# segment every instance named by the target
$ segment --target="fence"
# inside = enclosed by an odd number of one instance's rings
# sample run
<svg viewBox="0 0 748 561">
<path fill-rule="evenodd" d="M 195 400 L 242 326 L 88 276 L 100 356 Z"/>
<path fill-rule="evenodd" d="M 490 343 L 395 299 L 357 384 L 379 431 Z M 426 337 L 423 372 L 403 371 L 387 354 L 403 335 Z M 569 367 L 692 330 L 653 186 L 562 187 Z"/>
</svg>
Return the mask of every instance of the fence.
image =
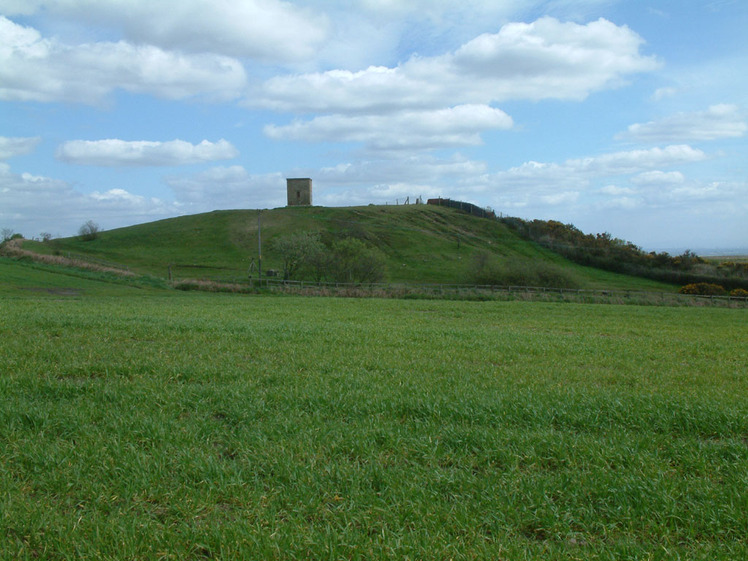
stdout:
<svg viewBox="0 0 748 561">
<path fill-rule="evenodd" d="M 171 281 L 176 277 L 180 276 L 178 273 L 182 270 L 211 272 L 216 271 L 223 275 L 227 272 L 233 273 L 233 277 L 220 279 L 210 279 L 219 282 L 225 281 L 232 282 L 240 282 L 247 279 L 247 269 L 241 269 L 233 267 L 229 267 L 205 265 L 172 263 L 167 265 L 167 270 L 168 280 Z"/>
<path fill-rule="evenodd" d="M 496 214 L 491 208 L 483 208 L 470 203 L 448 199 L 438 198 L 433 199 L 428 199 L 427 204 L 439 206 L 444 206 L 460 210 L 474 216 L 485 218 L 496 219 Z"/>
</svg>

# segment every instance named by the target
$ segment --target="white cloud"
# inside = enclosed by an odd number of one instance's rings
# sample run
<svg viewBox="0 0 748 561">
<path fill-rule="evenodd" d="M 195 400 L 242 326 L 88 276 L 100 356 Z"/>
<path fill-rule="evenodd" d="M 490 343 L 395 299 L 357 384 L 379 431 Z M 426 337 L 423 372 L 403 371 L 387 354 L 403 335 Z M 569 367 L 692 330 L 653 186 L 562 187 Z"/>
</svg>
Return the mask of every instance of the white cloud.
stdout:
<svg viewBox="0 0 748 561">
<path fill-rule="evenodd" d="M 179 204 L 193 212 L 212 210 L 218 208 L 262 208 L 283 206 L 286 202 L 286 186 L 285 177 L 298 176 L 310 176 L 314 178 L 314 203 L 329 205 L 362 204 L 394 202 L 398 198 L 410 197 L 413 202 L 419 196 L 427 197 L 446 194 L 441 185 L 446 181 L 458 182 L 460 178 L 474 176 L 485 172 L 485 164 L 468 160 L 457 156 L 447 160 L 442 160 L 429 156 L 414 156 L 409 158 L 362 161 L 317 169 L 297 169 L 284 173 L 251 174 L 242 166 L 215 167 L 196 174 L 169 175 L 163 179 L 173 191 Z"/>
<path fill-rule="evenodd" d="M 563 166 L 569 172 L 589 174 L 596 176 L 609 176 L 636 173 L 645 170 L 687 163 L 702 161 L 706 158 L 706 154 L 702 151 L 686 145 L 671 145 L 664 148 L 655 148 L 617 152 L 594 157 L 568 160 Z"/>
<path fill-rule="evenodd" d="M 615 185 L 607 185 L 599 189 L 599 192 L 606 195 L 617 196 L 634 194 L 636 192 L 632 189 L 627 187 L 622 187 Z"/>
<path fill-rule="evenodd" d="M 315 177 L 319 177 L 321 183 L 333 186 L 353 187 L 402 183 L 421 185 L 430 185 L 439 189 L 445 181 L 453 183 L 462 178 L 485 174 L 486 168 L 484 163 L 471 160 L 456 155 L 448 159 L 441 159 L 428 155 L 415 155 L 398 159 L 376 160 L 363 160 L 350 164 L 342 164 L 330 167 L 325 167 L 316 172 Z M 378 200 L 364 200 L 359 201 L 367 203 Z M 422 193 L 406 193 L 414 196 Z"/>
<path fill-rule="evenodd" d="M 637 175 L 640 179 L 649 177 L 651 181 L 664 173 L 660 169 L 704 160 L 706 156 L 703 152 L 684 145 L 676 145 L 662 148 L 618 152 L 585 158 L 570 159 L 560 163 L 546 163 L 530 161 L 507 170 L 474 178 L 478 183 L 470 188 L 473 193 L 480 192 L 492 199 L 491 205 L 497 208 L 540 208 L 544 206 L 566 207 L 576 200 L 582 206 L 581 194 L 589 190 L 597 181 L 610 177 Z M 610 186 L 597 189 L 598 194 L 606 196 L 634 195 L 635 191 Z M 672 181 L 680 175 L 664 175 Z M 643 175 L 656 170 L 655 175 Z M 625 204 L 631 204 L 632 199 Z"/>
<path fill-rule="evenodd" d="M 301 170 L 301 174 L 314 176 L 316 189 L 315 200 L 324 204 L 345 204 L 394 203 L 395 199 L 442 196 L 469 201 L 481 201 L 502 212 L 512 212 L 520 209 L 541 213 L 548 209 L 565 212 L 575 208 L 589 208 L 595 198 L 604 197 L 603 207 L 630 208 L 643 203 L 636 188 L 610 185 L 600 188 L 593 186 L 608 177 L 622 177 L 622 181 L 633 175 L 644 186 L 643 180 L 669 179 L 666 189 L 678 185 L 681 172 L 662 172 L 663 168 L 703 161 L 707 155 L 688 146 L 677 146 L 610 153 L 588 158 L 570 159 L 560 163 L 528 161 L 518 166 L 494 173 L 488 172 L 486 164 L 457 155 L 449 159 L 441 159 L 428 155 L 420 155 L 399 159 L 372 159 L 313 170 Z"/>
<path fill-rule="evenodd" d="M 728 200 L 734 196 L 739 194 L 735 188 L 735 185 L 718 182 L 711 182 L 704 184 L 692 183 L 687 185 L 679 186 L 666 193 L 669 199 L 688 202 L 709 200 L 714 201 L 723 201 Z"/>
<path fill-rule="evenodd" d="M 640 173 L 654 169 L 704 160 L 706 156 L 703 152 L 684 145 L 618 152 L 585 158 L 570 159 L 562 163 L 546 163 L 530 161 L 484 178 L 502 191 L 511 190 L 529 191 L 531 189 L 551 189 L 555 192 L 561 188 L 567 189 L 586 187 L 593 179 Z"/>
<path fill-rule="evenodd" d="M 512 119 L 503 111 L 483 105 L 463 105 L 451 108 L 429 111 L 405 111 L 390 115 L 376 115 L 356 116 L 334 115 L 317 117 L 308 121 L 297 121 L 285 126 L 268 125 L 265 129 L 265 134 L 272 139 L 286 139 L 313 142 L 362 142 L 371 150 L 384 151 L 404 149 L 430 149 L 447 147 L 481 145 L 480 132 L 495 129 L 510 129 L 513 124 Z"/>
<path fill-rule="evenodd" d="M 313 57 L 328 34 L 330 24 L 326 17 L 287 1 L 270 0 L 68 0 L 26 0 L 20 4 L 13 1 L 4 14 L 32 14 L 43 11 L 48 18 L 55 18 L 77 23 L 83 22 L 98 28 L 108 28 L 120 33 L 131 42 L 188 52 L 206 52 L 238 57 L 246 57 L 271 62 L 303 60 Z"/>
<path fill-rule="evenodd" d="M 94 218 L 104 229 L 172 216 L 181 213 L 179 205 L 154 198 L 135 195 L 121 189 L 112 189 L 107 192 L 86 194 L 75 189 L 67 182 L 52 178 L 24 173 L 14 173 L 7 164 L 0 163 L 0 224 L 30 237 L 44 231 L 57 235 L 73 235 L 84 221 Z"/>
<path fill-rule="evenodd" d="M 677 89 L 670 87 L 665 87 L 656 89 L 652 97 L 652 101 L 658 101 L 675 96 L 677 93 Z"/>
<path fill-rule="evenodd" d="M 169 52 L 150 45 L 136 45 L 123 41 L 73 45 L 67 45 L 55 39 L 44 39 L 36 29 L 19 25 L 0 15 L 0 100 L 13 101 L 62 101 L 94 104 L 99 103 L 115 90 L 119 89 L 135 93 L 149 94 L 168 99 L 183 99 L 200 95 L 208 99 L 225 100 L 237 97 L 246 85 L 246 75 L 243 67 L 236 59 L 210 54 L 189 55 L 178 52 Z"/>
<path fill-rule="evenodd" d="M 397 67 L 372 66 L 362 71 L 332 70 L 327 72 L 275 77 L 267 81 L 247 100 L 247 104 L 282 111 L 340 113 L 378 113 L 395 110 L 436 108 L 458 104 L 488 104 L 492 102 L 515 99 L 535 100 L 548 99 L 582 100 L 593 91 L 619 86 L 629 74 L 654 70 L 659 65 L 654 59 L 640 54 L 641 38 L 627 27 L 616 25 L 603 19 L 586 24 L 562 23 L 550 17 L 544 17 L 530 24 L 514 23 L 504 25 L 498 33 L 482 35 L 466 43 L 454 52 L 434 57 L 420 57 L 416 55 Z"/>
<path fill-rule="evenodd" d="M 317 169 L 293 169 L 286 174 L 274 173 L 254 175 L 241 166 L 215 167 L 196 174 L 167 175 L 164 181 L 173 191 L 182 208 L 195 212 L 224 208 L 261 208 L 283 206 L 286 201 L 286 176 L 310 176 L 314 178 L 314 203 L 326 205 L 346 205 L 395 203 L 397 199 L 403 200 L 408 196 L 413 202 L 417 197 L 452 196 L 446 184 L 455 185 L 465 177 L 473 177 L 486 172 L 485 164 L 457 156 L 444 160 L 425 155 L 396 159 L 365 160 Z"/>
<path fill-rule="evenodd" d="M 486 164 L 457 156 L 448 160 L 425 156 L 415 156 L 398 160 L 372 160 L 320 169 L 303 171 L 315 177 L 315 185 L 325 186 L 325 198 L 316 198 L 331 204 L 364 204 L 394 201 L 391 191 L 397 185 L 396 193 L 399 197 L 444 196 L 465 200 L 481 200 L 499 210 L 553 207 L 557 209 L 588 205 L 583 197 L 596 182 L 607 177 L 635 176 L 644 187 L 644 181 L 669 180 L 667 186 L 678 185 L 678 179 L 684 176 L 679 172 L 662 172 L 662 168 L 702 161 L 707 157 L 703 152 L 687 146 L 676 146 L 618 152 L 586 158 L 570 159 L 560 163 L 529 161 L 501 172 L 487 173 Z M 618 207 L 634 205 L 636 189 L 610 186 L 597 189 L 598 194 L 608 197 L 618 197 Z"/>
<path fill-rule="evenodd" d="M 251 175 L 244 167 L 236 165 L 227 167 L 216 167 L 197 174 L 167 176 L 164 180 L 176 195 L 179 202 L 188 205 L 195 212 L 224 208 L 235 208 L 272 207 L 285 205 L 286 199 L 286 179 L 279 173 L 260 175 Z"/>
<path fill-rule="evenodd" d="M 424 17 L 438 23 L 451 15 L 458 14 L 463 18 L 470 18 L 474 13 L 476 17 L 485 17 L 490 14 L 495 17 L 507 16 L 521 6 L 521 0 L 506 0 L 499 2 L 492 0 L 464 0 L 458 7 L 453 0 L 410 0 L 406 2 L 399 0 L 358 0 L 362 7 L 369 16 L 376 16 L 389 19 L 400 19 L 411 16 Z"/>
<path fill-rule="evenodd" d="M 59 147 L 56 154 L 58 159 L 72 164 L 106 166 L 175 166 L 235 158 L 239 153 L 232 144 L 223 139 L 214 143 L 204 140 L 197 145 L 181 140 L 176 140 L 165 142 L 143 141 L 127 141 L 115 139 L 93 141 L 77 140 L 66 142 Z"/>
<path fill-rule="evenodd" d="M 686 113 L 679 113 L 663 119 L 642 124 L 634 124 L 629 126 L 627 132 L 620 134 L 618 138 L 629 138 L 644 142 L 673 142 L 713 140 L 723 138 L 733 138 L 743 136 L 748 129 L 744 116 L 736 105 L 726 104 L 712 105 L 705 111 Z"/>
<path fill-rule="evenodd" d="M 641 199 L 633 197 L 622 196 L 609 199 L 596 206 L 600 209 L 612 209 L 628 211 L 634 210 L 642 207 L 642 203 Z"/>
<path fill-rule="evenodd" d="M 685 179 L 684 175 L 680 172 L 676 171 L 670 172 L 664 172 L 657 170 L 654 171 L 644 172 L 630 179 L 631 183 L 637 185 L 648 186 L 669 185 L 680 184 L 684 183 Z"/>
<path fill-rule="evenodd" d="M 577 191 L 565 191 L 542 196 L 538 199 L 544 204 L 554 206 L 565 204 L 573 204 L 579 199 L 580 193 Z"/>
<path fill-rule="evenodd" d="M 0 136 L 0 161 L 3 161 L 13 157 L 27 154 L 33 152 L 41 140 L 41 137 L 6 137 Z"/>
</svg>

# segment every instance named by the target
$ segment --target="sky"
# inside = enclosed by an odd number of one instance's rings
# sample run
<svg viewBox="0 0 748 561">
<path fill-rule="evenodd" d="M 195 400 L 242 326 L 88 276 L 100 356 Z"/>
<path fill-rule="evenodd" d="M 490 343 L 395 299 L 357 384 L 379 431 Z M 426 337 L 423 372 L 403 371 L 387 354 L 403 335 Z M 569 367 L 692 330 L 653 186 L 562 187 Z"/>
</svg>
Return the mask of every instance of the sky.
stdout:
<svg viewBox="0 0 748 561">
<path fill-rule="evenodd" d="M 90 219 L 106 230 L 177 216 L 226 209 L 276 208 L 286 205 L 286 177 L 312 177 L 315 206 L 393 204 L 438 197 L 466 201 L 512 217 L 562 221 L 590 234 L 606 232 L 653 252 L 748 253 L 748 4 L 745 0 L 143 0 L 0 0 L 0 227 L 29 237 L 74 235 Z"/>
</svg>

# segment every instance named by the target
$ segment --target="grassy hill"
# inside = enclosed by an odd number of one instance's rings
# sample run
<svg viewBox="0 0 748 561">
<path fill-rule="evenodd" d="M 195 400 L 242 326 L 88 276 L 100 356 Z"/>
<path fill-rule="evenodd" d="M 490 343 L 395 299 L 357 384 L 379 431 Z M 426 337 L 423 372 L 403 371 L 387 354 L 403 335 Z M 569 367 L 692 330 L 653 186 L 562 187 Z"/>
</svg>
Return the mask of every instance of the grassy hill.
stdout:
<svg viewBox="0 0 748 561">
<path fill-rule="evenodd" d="M 298 207 L 263 210 L 260 215 L 257 210 L 227 210 L 174 218 L 103 232 L 94 240 L 84 241 L 78 238 L 57 239 L 47 243 L 26 242 L 23 247 L 40 253 L 78 257 L 126 267 L 136 273 L 165 278 L 171 273 L 174 278 L 199 278 L 230 281 L 247 279 L 252 262 L 258 261 L 258 214 L 261 220 L 262 266 L 264 271 L 282 268 L 282 256 L 274 248 L 273 240 L 294 232 L 319 232 L 323 238 L 330 240 L 355 237 L 380 250 L 386 259 L 387 281 L 415 283 L 469 283 L 469 272 L 478 253 L 490 253 L 498 263 L 520 260 L 547 263 L 565 270 L 580 288 L 615 288 L 653 290 L 672 290 L 672 286 L 576 265 L 552 252 L 524 239 L 500 222 L 471 216 L 453 209 L 428 205 L 372 206 L 361 207 Z"/>
</svg>

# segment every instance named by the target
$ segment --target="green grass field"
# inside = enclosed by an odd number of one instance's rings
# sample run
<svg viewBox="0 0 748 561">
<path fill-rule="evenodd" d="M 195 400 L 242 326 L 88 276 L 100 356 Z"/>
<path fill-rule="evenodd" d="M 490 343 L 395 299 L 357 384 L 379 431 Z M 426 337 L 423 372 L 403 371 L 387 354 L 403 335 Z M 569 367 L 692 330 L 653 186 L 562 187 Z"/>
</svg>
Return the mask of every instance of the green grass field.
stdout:
<svg viewBox="0 0 748 561">
<path fill-rule="evenodd" d="M 220 295 L 158 291 L 91 279 L 75 279 L 64 293 L 39 268 L 29 285 L 49 284 L 42 290 L 0 290 L 0 559 L 748 559 L 748 326 L 745 309 L 584 305 L 566 303 L 413 301 Z"/>
</svg>

